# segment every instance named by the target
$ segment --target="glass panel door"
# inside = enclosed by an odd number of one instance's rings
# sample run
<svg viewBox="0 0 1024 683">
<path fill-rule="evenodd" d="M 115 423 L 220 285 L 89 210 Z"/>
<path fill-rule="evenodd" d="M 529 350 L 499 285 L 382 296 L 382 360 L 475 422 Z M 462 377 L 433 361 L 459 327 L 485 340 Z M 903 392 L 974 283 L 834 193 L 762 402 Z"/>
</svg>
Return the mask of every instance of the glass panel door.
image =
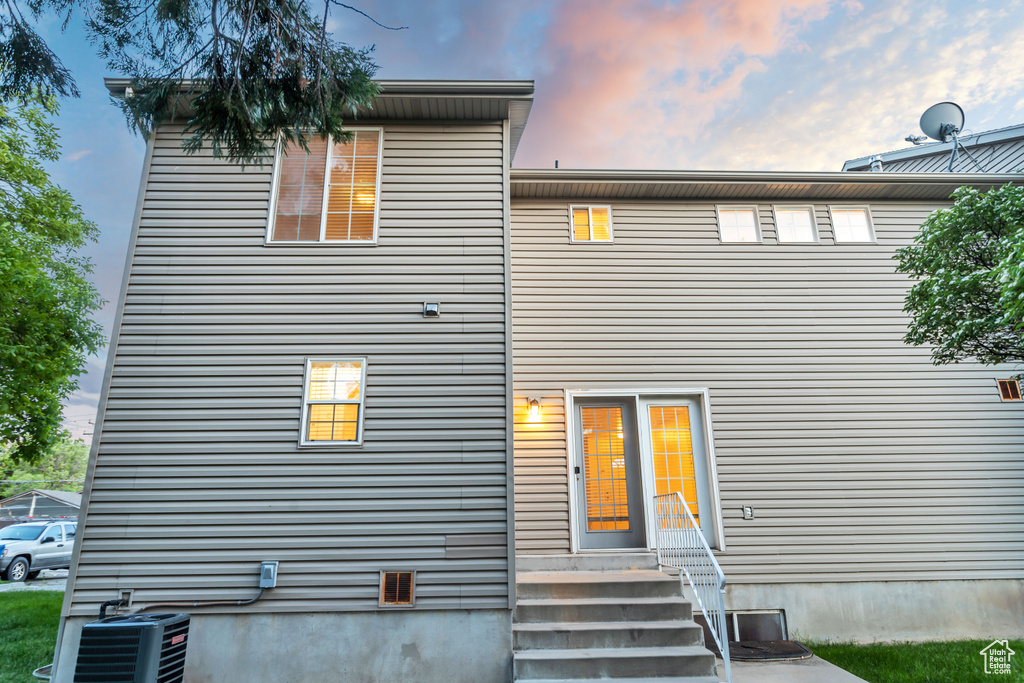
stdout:
<svg viewBox="0 0 1024 683">
<path fill-rule="evenodd" d="M 714 529 L 714 514 L 703 425 L 703 416 L 697 399 L 683 396 L 647 397 L 642 396 L 640 400 L 641 428 L 643 432 L 645 457 L 652 465 L 649 476 L 653 477 L 654 495 L 679 492 L 710 543 L 715 546 Z"/>
<path fill-rule="evenodd" d="M 576 446 L 577 513 L 581 548 L 636 548 L 646 546 L 635 418 L 632 402 L 608 399 L 577 401 L 575 412 Z"/>
</svg>

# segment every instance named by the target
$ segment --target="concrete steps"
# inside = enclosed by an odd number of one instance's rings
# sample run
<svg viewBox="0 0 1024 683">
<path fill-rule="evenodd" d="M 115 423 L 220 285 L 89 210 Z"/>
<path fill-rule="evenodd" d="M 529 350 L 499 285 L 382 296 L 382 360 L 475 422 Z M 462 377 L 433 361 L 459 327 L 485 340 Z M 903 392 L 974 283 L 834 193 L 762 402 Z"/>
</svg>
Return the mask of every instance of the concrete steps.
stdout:
<svg viewBox="0 0 1024 683">
<path fill-rule="evenodd" d="M 514 679 L 536 683 L 613 679 L 618 683 L 717 683 L 714 655 L 703 646 L 703 630 L 692 619 L 692 604 L 681 596 L 678 581 L 656 570 L 630 568 L 648 565 L 648 554 L 598 556 L 597 562 L 586 556 L 551 556 L 557 559 L 530 565 L 541 569 L 517 574 L 517 604 L 514 627 Z M 589 564 L 605 570 L 555 570 L 559 566 L 585 566 Z"/>
</svg>

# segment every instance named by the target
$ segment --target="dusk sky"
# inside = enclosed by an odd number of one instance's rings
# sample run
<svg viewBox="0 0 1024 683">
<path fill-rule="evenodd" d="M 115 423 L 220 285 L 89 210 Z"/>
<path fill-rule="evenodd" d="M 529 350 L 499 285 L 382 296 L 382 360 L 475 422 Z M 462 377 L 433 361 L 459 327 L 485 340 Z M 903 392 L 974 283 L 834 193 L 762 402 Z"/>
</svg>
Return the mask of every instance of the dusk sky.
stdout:
<svg viewBox="0 0 1024 683">
<path fill-rule="evenodd" d="M 743 0 L 681 2 L 629 0 L 419 0 L 357 5 L 385 24 L 408 26 L 409 30 L 387 31 L 352 13 L 337 9 L 332 20 L 336 38 L 357 46 L 376 44 L 380 78 L 533 79 L 536 83 L 535 103 L 514 166 L 551 168 L 557 158 L 561 168 L 609 168 L 839 171 L 845 160 L 908 146 L 902 139 L 918 130 L 919 115 L 933 103 L 953 99 L 966 110 L 966 129 L 977 132 L 1024 122 L 1024 0 L 999 1 Z M 110 75 L 77 26 L 62 35 L 56 21 L 41 30 L 77 79 L 83 98 L 65 102 L 59 119 L 65 157 L 50 169 L 54 180 L 71 192 L 102 230 L 101 242 L 87 250 L 96 265 L 95 280 L 107 304 L 100 318 L 110 336 L 144 154 L 144 142 L 129 131 L 119 111 L 110 104 L 101 79 Z M 65 412 L 67 425 L 80 436 L 92 429 L 106 354 L 93 358 Z"/>
</svg>

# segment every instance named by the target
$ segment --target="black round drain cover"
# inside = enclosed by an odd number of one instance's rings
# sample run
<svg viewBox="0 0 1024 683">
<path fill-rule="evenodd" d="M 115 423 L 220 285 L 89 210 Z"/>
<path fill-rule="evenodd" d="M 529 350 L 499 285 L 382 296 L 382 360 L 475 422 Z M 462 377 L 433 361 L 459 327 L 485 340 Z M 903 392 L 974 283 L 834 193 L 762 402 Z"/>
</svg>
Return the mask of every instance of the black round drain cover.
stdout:
<svg viewBox="0 0 1024 683">
<path fill-rule="evenodd" d="M 797 660 L 810 658 L 813 654 L 810 650 L 797 641 L 787 640 L 777 641 L 742 641 L 729 643 L 730 659 L 741 661 Z"/>
</svg>

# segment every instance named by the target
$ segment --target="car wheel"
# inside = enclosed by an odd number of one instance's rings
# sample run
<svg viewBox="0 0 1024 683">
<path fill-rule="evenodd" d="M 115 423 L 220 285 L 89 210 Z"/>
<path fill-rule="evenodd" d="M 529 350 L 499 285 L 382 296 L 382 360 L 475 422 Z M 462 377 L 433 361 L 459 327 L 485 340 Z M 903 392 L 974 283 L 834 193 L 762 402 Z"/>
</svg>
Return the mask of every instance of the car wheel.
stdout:
<svg viewBox="0 0 1024 683">
<path fill-rule="evenodd" d="M 28 572 L 27 576 L 27 580 L 31 581 L 36 579 L 39 575 L 41 570 L 35 570 L 37 571 L 32 571 Z"/>
<path fill-rule="evenodd" d="M 22 557 L 18 557 L 13 560 L 8 567 L 7 571 L 8 579 L 14 582 L 20 582 L 25 581 L 29 571 L 29 563 Z"/>
</svg>

